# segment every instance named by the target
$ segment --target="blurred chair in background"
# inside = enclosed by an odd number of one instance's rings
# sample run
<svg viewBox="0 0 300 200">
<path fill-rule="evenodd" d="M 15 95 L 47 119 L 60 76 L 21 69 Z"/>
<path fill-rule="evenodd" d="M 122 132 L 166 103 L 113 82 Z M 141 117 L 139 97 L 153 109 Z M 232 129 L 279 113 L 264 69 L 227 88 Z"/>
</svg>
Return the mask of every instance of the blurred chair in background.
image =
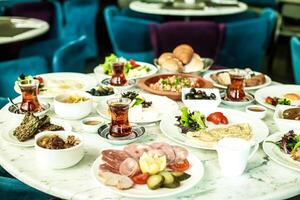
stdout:
<svg viewBox="0 0 300 200">
<path fill-rule="evenodd" d="M 97 57 L 98 53 L 96 33 L 96 18 L 99 7 L 98 0 L 66 0 L 63 4 L 63 9 L 65 18 L 64 35 L 65 39 L 70 36 L 77 36 L 86 35 L 87 39 L 87 47 L 86 56 L 89 58 L 93 58 Z"/>
<path fill-rule="evenodd" d="M 18 199 L 27 200 L 48 200 L 52 197 L 48 195 L 26 185 L 18 180 L 13 178 L 5 177 L 0 176 L 0 197 L 2 197 L 2 199 L 9 200 L 14 200 Z"/>
<path fill-rule="evenodd" d="M 293 71 L 295 82 L 296 84 L 300 85 L 300 42 L 299 38 L 295 37 L 292 37 L 290 43 L 291 47 L 291 51 L 292 63 Z"/>
<path fill-rule="evenodd" d="M 87 46 L 87 41 L 86 36 L 81 36 L 79 37 L 70 35 L 69 37 L 49 40 L 42 41 L 22 48 L 20 55 L 22 57 L 29 57 L 37 55 L 45 58 L 51 72 L 84 72 L 85 61 L 87 60 L 87 56 L 86 52 Z"/>
<path fill-rule="evenodd" d="M 8 99 L 3 97 L 0 97 L 0 109 L 5 106 L 8 102 Z M 0 166 L 0 176 L 2 176 L 3 172 L 2 168 Z"/>
<path fill-rule="evenodd" d="M 235 21 L 226 23 L 226 30 L 223 48 L 220 53 L 219 64 L 226 67 L 233 67 L 244 68 L 249 67 L 254 70 L 261 71 L 261 67 L 274 31 L 275 26 L 277 18 L 277 14 L 274 10 L 270 9 L 263 9 L 257 18 L 246 19 L 239 21 Z"/>
<path fill-rule="evenodd" d="M 1 76 L 0 83 L 1 87 L 0 94 L 1 97 L 10 97 L 12 98 L 17 96 L 17 94 L 14 90 L 15 81 L 16 81 L 19 75 L 23 73 L 27 75 L 35 75 L 49 72 L 49 70 L 46 62 L 44 58 L 40 57 L 28 57 L 30 58 L 25 58 L 21 59 L 2 62 L 0 62 L 0 72 Z"/>
<path fill-rule="evenodd" d="M 223 42 L 223 38 L 225 29 L 223 24 L 218 24 L 214 22 L 203 21 L 199 21 L 187 22 L 179 21 L 177 22 L 170 22 L 164 23 L 160 25 L 151 25 L 151 39 L 152 43 L 155 53 L 156 57 L 160 56 L 163 52 L 171 52 L 177 46 L 181 44 L 188 44 L 193 47 L 195 52 L 199 54 L 202 57 L 208 57 L 217 60 L 217 57 Z"/>
<path fill-rule="evenodd" d="M 10 8 L 10 14 L 13 16 L 19 16 L 31 18 L 35 18 L 43 20 L 49 23 L 50 27 L 49 33 L 45 34 L 47 35 L 51 38 L 60 38 L 62 35 L 62 25 L 63 21 L 62 10 L 60 3 L 55 1 L 48 1 L 50 2 L 45 1 L 39 2 L 34 1 L 32 2 L 17 3 Z"/>
<path fill-rule="evenodd" d="M 248 6 L 263 7 L 269 7 L 276 8 L 277 4 L 277 0 L 240 0 L 240 1 L 248 4 Z"/>
<path fill-rule="evenodd" d="M 155 21 L 148 20 L 130 17 L 122 15 L 122 12 L 115 6 L 109 6 L 105 8 L 104 13 L 105 20 L 110 40 L 112 44 L 113 50 L 116 55 L 124 57 L 127 59 L 134 59 L 140 61 L 148 62 L 152 63 L 154 58 L 154 54 L 153 50 L 151 46 L 150 39 L 149 25 L 158 23 Z"/>
</svg>

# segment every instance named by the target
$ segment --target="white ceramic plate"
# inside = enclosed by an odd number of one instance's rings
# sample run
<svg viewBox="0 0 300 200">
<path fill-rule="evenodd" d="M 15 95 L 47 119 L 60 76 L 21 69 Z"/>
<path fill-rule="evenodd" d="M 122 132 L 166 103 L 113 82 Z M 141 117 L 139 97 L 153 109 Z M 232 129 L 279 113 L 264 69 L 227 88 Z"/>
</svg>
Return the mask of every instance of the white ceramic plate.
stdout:
<svg viewBox="0 0 300 200">
<path fill-rule="evenodd" d="M 13 134 L 13 132 L 17 126 L 21 123 L 22 120 L 20 120 L 19 123 L 15 124 L 13 128 L 9 129 L 7 130 L 9 131 L 3 131 L 2 133 L 2 137 L 4 140 L 5 141 L 10 144 L 21 147 L 34 147 L 35 143 L 35 142 L 34 138 L 28 140 L 23 142 L 20 142 Z M 51 123 L 58 125 L 63 127 L 65 131 L 72 131 L 72 126 L 67 123 L 55 119 L 51 119 Z"/>
<path fill-rule="evenodd" d="M 213 86 L 220 88 L 225 89 L 228 87 L 223 85 L 222 85 L 214 81 L 211 77 L 212 74 L 228 71 L 233 70 L 231 69 L 222 69 L 220 70 L 214 70 L 205 74 L 203 77 L 205 79 L 210 81 L 215 85 Z M 250 87 L 246 87 L 243 89 L 248 90 L 254 90 L 268 86 L 272 81 L 270 77 L 266 75 L 265 74 L 266 82 L 264 84 L 256 86 Z M 262 73 L 256 72 L 253 73 L 257 74 L 261 74 Z"/>
<path fill-rule="evenodd" d="M 41 76 L 44 80 L 44 84 L 46 89 L 48 89 L 49 90 L 40 93 L 38 97 L 45 98 L 53 98 L 57 95 L 61 93 L 63 93 L 69 90 L 75 90 L 86 91 L 97 85 L 97 80 L 92 77 L 88 75 L 79 73 L 67 73 L 61 72 L 63 73 L 52 73 L 37 75 L 35 76 Z M 15 84 L 14 88 L 17 93 L 21 94 L 21 92 L 17 84 Z"/>
<path fill-rule="evenodd" d="M 143 110 L 141 115 L 132 113 L 133 114 L 129 114 L 129 119 L 131 123 L 141 124 L 157 122 L 161 120 L 163 115 L 178 109 L 178 106 L 176 102 L 166 97 L 150 94 L 141 94 L 145 99 L 147 101 L 152 101 L 152 103 L 151 107 L 144 109 Z M 110 120 L 111 119 L 106 101 L 103 101 L 98 104 L 97 109 L 97 113 L 98 111 L 99 115 L 106 119 Z"/>
<path fill-rule="evenodd" d="M 280 148 L 274 144 L 267 141 L 278 142 L 285 133 L 283 132 L 278 132 L 271 135 L 266 139 L 265 140 L 263 144 L 263 149 L 266 154 L 274 161 L 279 164 L 290 169 L 292 169 L 300 172 L 300 162 L 298 161 L 293 160 L 290 156 L 291 155 L 286 154 L 280 150 Z"/>
<path fill-rule="evenodd" d="M 131 76 L 125 77 L 129 80 L 134 79 L 138 79 L 147 77 L 153 75 L 158 71 L 157 67 L 149 63 L 141 62 L 135 62 L 138 64 L 142 66 L 146 66 L 149 67 L 150 71 L 142 75 L 136 76 Z M 104 73 L 103 69 L 100 65 L 94 68 L 94 72 L 98 78 L 102 80 L 102 79 L 107 78 L 111 78 L 111 76 Z"/>
<path fill-rule="evenodd" d="M 270 109 L 275 110 L 275 106 L 265 103 L 265 100 L 268 96 L 273 97 L 281 97 L 288 93 L 295 93 L 299 95 L 300 95 L 300 85 L 272 85 L 274 86 L 270 86 L 257 90 L 254 95 L 255 96 L 255 100 L 260 104 Z"/>
<path fill-rule="evenodd" d="M 258 119 L 247 114 L 247 113 L 235 110 L 222 108 L 212 108 L 214 109 L 200 110 L 201 114 L 202 113 L 207 117 L 210 113 L 217 112 L 221 112 L 228 118 L 229 124 L 233 124 L 248 123 L 251 128 L 252 132 L 252 136 L 251 141 L 257 143 L 261 142 L 268 136 L 269 132 L 268 128 L 264 122 Z M 164 135 L 178 143 L 188 146 L 196 148 L 204 149 L 215 150 L 214 144 L 210 143 L 203 142 L 193 138 L 188 137 L 184 134 L 182 134 L 180 128 L 174 124 L 178 124 L 177 120 L 174 116 L 180 116 L 182 112 L 178 111 L 171 113 L 163 118 L 160 124 L 160 128 Z M 210 122 L 206 122 L 206 124 L 209 128 L 212 127 L 218 128 L 225 125 L 215 125 Z"/>
<path fill-rule="evenodd" d="M 180 187 L 179 187 L 175 189 L 161 188 L 156 190 L 152 190 L 148 189 L 146 185 L 136 185 L 132 188 L 127 190 L 118 190 L 117 188 L 104 185 L 100 179 L 98 174 L 99 166 L 102 162 L 101 157 L 98 157 L 93 164 L 92 167 L 91 171 L 93 179 L 102 187 L 105 187 L 111 189 L 111 191 L 119 195 L 120 195 L 133 198 L 142 198 L 140 199 L 149 198 L 161 198 L 163 197 L 175 195 L 183 192 L 191 188 L 197 184 L 199 183 L 199 182 L 202 178 L 204 174 L 204 168 L 202 162 L 194 155 L 190 152 L 189 153 L 188 159 L 190 163 L 190 167 L 186 172 L 192 176 L 188 180 L 182 181 Z M 114 146 L 114 149 L 121 149 L 119 148 L 115 148 Z"/>
</svg>

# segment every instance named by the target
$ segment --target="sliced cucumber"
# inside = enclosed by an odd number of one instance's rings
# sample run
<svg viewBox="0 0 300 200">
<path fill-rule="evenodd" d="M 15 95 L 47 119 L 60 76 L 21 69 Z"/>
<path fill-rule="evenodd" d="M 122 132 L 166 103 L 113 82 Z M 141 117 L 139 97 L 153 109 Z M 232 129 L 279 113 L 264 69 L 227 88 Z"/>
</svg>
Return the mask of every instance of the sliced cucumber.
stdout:
<svg viewBox="0 0 300 200">
<path fill-rule="evenodd" d="M 174 176 L 169 172 L 167 171 L 163 171 L 158 174 L 164 177 L 164 181 L 163 185 L 170 184 L 174 182 L 175 180 Z"/>
<path fill-rule="evenodd" d="M 191 177 L 191 175 L 184 172 L 171 172 L 171 173 L 175 178 L 177 181 L 183 181 Z"/>
<path fill-rule="evenodd" d="M 158 189 L 159 188 L 163 185 L 164 181 L 164 177 L 160 175 L 152 175 L 148 178 L 147 183 L 147 185 L 149 189 L 154 190 Z"/>
<path fill-rule="evenodd" d="M 180 182 L 174 179 L 175 180 L 171 183 L 167 184 L 163 184 L 164 187 L 167 188 L 176 188 L 180 186 Z"/>
</svg>

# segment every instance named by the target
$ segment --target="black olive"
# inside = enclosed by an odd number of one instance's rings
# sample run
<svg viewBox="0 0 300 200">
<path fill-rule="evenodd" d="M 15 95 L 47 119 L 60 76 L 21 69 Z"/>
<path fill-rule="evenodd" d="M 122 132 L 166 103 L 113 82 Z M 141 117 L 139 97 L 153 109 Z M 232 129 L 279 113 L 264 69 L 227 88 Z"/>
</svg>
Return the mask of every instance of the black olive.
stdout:
<svg viewBox="0 0 300 200">
<path fill-rule="evenodd" d="M 194 99 L 194 95 L 192 93 L 188 93 L 185 95 L 186 99 Z"/>
<path fill-rule="evenodd" d="M 215 100 L 216 99 L 216 95 L 213 93 L 211 93 L 210 96 L 211 99 Z"/>
<path fill-rule="evenodd" d="M 195 88 L 191 88 L 190 91 L 190 93 L 194 94 L 198 93 L 197 92 Z"/>
</svg>

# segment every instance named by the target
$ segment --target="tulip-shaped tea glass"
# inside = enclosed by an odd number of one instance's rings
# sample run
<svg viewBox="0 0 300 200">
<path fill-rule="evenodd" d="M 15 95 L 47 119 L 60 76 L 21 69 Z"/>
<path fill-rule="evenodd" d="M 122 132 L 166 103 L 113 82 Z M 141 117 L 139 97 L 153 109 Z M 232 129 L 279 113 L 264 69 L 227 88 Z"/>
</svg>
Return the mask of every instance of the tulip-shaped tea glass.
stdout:
<svg viewBox="0 0 300 200">
<path fill-rule="evenodd" d="M 18 81 L 18 84 L 22 93 L 22 102 L 20 108 L 21 111 L 24 112 L 35 112 L 40 111 L 41 107 L 37 97 L 39 81 L 37 80 L 20 80 L 22 81 Z"/>
<path fill-rule="evenodd" d="M 131 102 L 132 101 L 128 98 L 115 98 L 107 101 L 109 108 L 109 109 L 111 116 L 111 122 L 109 131 L 111 136 L 116 137 L 124 137 L 130 135 L 132 131 L 132 127 L 130 126 L 128 116 L 129 106 Z"/>
<path fill-rule="evenodd" d="M 125 75 L 124 69 L 125 65 L 124 62 L 114 62 L 116 63 L 112 63 L 112 76 L 110 82 L 111 85 L 116 86 L 123 86 L 127 84 L 127 81 Z"/>
</svg>

